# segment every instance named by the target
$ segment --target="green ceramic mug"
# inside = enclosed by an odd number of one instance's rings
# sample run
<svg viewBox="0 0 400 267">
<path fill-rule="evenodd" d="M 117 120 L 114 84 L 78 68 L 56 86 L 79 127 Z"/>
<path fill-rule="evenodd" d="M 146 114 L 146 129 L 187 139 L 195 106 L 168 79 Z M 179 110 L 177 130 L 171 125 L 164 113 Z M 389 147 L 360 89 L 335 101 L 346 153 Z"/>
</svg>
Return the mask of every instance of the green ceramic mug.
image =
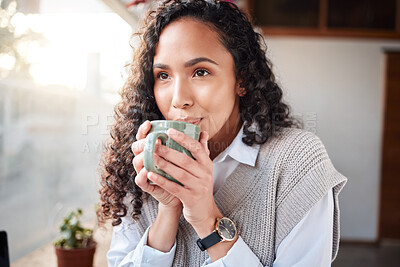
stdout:
<svg viewBox="0 0 400 267">
<path fill-rule="evenodd" d="M 156 173 L 176 183 L 181 184 L 175 179 L 171 176 L 159 168 L 154 164 L 154 155 L 155 147 L 157 139 L 161 140 L 162 144 L 173 149 L 183 153 L 193 158 L 192 154 L 188 150 L 177 143 L 168 136 L 167 132 L 169 128 L 173 128 L 179 131 L 196 140 L 199 140 L 200 134 L 200 126 L 190 123 L 181 121 L 159 120 L 154 121 L 150 121 L 152 126 L 150 131 L 146 138 L 145 146 L 144 151 L 144 166 L 147 171 Z M 151 184 L 155 184 L 154 183 L 150 181 Z"/>
</svg>

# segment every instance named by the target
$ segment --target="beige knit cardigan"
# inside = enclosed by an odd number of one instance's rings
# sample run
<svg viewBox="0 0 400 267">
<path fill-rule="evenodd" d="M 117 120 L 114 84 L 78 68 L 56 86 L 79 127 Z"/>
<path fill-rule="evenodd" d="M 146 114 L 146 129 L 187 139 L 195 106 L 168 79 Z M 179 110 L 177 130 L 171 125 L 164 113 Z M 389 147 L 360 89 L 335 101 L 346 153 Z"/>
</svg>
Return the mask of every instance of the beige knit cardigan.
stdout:
<svg viewBox="0 0 400 267">
<path fill-rule="evenodd" d="M 333 188 L 334 202 L 334 222 L 332 260 L 337 256 L 339 241 L 339 211 L 338 194 L 348 180 L 334 168 L 322 142 L 315 134 L 300 129 L 284 128 L 279 131 L 277 136 L 269 139 L 265 144 L 261 145 L 255 167 L 243 164 L 239 165 L 214 196 L 216 203 L 223 215 L 230 218 L 235 222 L 239 234 L 264 266 L 272 266 L 278 246 L 281 242 L 299 222 L 313 206 Z M 207 252 L 200 251 L 196 244 L 198 237 L 192 226 L 181 216 L 176 240 L 177 246 L 173 266 L 201 266 L 208 257 Z M 142 236 L 147 228 L 151 225 L 157 215 L 158 205 L 157 201 L 150 196 L 144 199 L 142 214 L 136 224 L 138 232 Z"/>
</svg>

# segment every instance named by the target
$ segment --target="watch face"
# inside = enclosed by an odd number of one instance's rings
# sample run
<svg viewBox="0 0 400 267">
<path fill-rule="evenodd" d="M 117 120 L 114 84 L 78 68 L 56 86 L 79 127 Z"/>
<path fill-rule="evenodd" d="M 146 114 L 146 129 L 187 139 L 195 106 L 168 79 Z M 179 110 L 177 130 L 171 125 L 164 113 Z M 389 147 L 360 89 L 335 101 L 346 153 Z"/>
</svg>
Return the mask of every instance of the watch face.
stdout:
<svg viewBox="0 0 400 267">
<path fill-rule="evenodd" d="M 224 240 L 231 241 L 236 237 L 236 228 L 235 224 L 229 219 L 227 218 L 223 218 L 218 221 L 217 229 L 219 234 Z"/>
</svg>

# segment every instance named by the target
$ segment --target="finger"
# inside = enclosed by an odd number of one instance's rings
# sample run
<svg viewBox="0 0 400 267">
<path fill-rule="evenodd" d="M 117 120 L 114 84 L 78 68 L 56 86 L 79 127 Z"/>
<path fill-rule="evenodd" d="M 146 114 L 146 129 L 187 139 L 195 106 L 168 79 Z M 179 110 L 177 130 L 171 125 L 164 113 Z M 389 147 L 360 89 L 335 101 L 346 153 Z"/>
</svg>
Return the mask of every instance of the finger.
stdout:
<svg viewBox="0 0 400 267">
<path fill-rule="evenodd" d="M 151 128 L 151 124 L 150 121 L 146 120 L 142 125 L 141 124 L 136 135 L 136 140 L 138 140 L 142 139 L 146 137 L 148 132 Z"/>
<path fill-rule="evenodd" d="M 177 166 L 159 156 L 155 154 L 154 156 L 155 162 L 158 168 L 159 168 L 174 178 L 182 184 L 187 188 L 194 188 L 195 186 L 196 178 L 193 174 L 189 172 L 184 169 Z M 187 168 L 191 170 L 193 169 L 191 168 Z"/>
<path fill-rule="evenodd" d="M 160 196 L 165 195 L 165 190 L 159 186 L 158 185 L 154 185 L 149 183 L 149 179 L 147 170 L 143 169 L 135 178 L 135 182 L 143 191 L 148 193 L 152 195 L 154 198 L 159 199 Z"/>
<path fill-rule="evenodd" d="M 137 141 L 132 144 L 131 149 L 135 156 L 136 156 L 143 152 L 146 142 L 146 140 L 144 139 Z M 162 145 L 162 141 L 159 139 L 157 139 L 156 142 L 156 148 L 161 145 Z"/>
<path fill-rule="evenodd" d="M 190 151 L 194 158 L 200 162 L 201 163 L 205 163 L 209 161 L 209 158 L 207 154 L 203 148 L 202 144 L 196 140 L 173 128 L 169 128 L 171 129 L 168 129 L 168 134 L 171 138 L 189 151 Z"/>
<path fill-rule="evenodd" d="M 145 154 L 141 153 L 139 154 L 133 158 L 132 162 L 135 170 L 137 172 L 135 173 L 139 173 L 144 167 L 143 159 L 144 157 L 144 155 Z"/>
<path fill-rule="evenodd" d="M 157 156 L 161 156 L 162 158 L 160 159 L 165 159 L 167 163 L 168 161 L 179 167 L 195 177 L 201 177 L 207 174 L 201 169 L 203 168 L 198 168 L 200 163 L 189 156 L 183 153 L 173 149 L 166 146 L 158 146 L 155 152 L 155 161 Z M 180 181 L 182 184 L 186 184 L 184 182 Z M 160 168 L 161 166 L 156 165 Z M 176 169 L 172 170 L 173 171 Z"/>
<path fill-rule="evenodd" d="M 171 194 L 175 196 L 181 200 L 184 198 L 185 192 L 187 192 L 186 188 L 176 183 L 171 181 L 164 177 L 153 172 L 148 172 L 147 177 L 159 186 Z"/>
<path fill-rule="evenodd" d="M 140 140 L 136 141 L 132 144 L 131 149 L 135 156 L 136 156 L 141 153 L 144 149 L 145 143 L 145 139 Z"/>
<path fill-rule="evenodd" d="M 135 178 L 135 183 L 144 191 L 150 193 L 154 191 L 154 186 L 156 185 L 151 185 L 148 181 L 147 175 L 148 173 L 146 169 L 145 171 L 144 167 L 138 174 Z"/>
</svg>

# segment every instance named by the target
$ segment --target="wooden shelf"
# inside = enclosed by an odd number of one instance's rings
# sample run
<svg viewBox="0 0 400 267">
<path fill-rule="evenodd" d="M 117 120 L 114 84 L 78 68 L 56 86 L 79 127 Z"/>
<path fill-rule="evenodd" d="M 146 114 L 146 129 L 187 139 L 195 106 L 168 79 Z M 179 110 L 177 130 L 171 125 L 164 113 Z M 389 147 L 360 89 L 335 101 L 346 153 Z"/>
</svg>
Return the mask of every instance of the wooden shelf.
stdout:
<svg viewBox="0 0 400 267">
<path fill-rule="evenodd" d="M 258 4 L 264 4 L 268 1 L 277 1 L 275 0 L 248 0 L 246 9 L 252 18 L 255 24 L 255 26 L 260 27 L 265 35 L 284 36 L 300 36 L 323 37 L 334 37 L 357 38 L 375 38 L 396 39 L 400 39 L 400 0 L 393 0 L 395 5 L 395 22 L 392 17 L 392 22 L 395 24 L 393 29 L 388 30 L 364 27 L 365 28 L 335 27 L 328 27 L 329 0 L 319 0 L 318 14 L 316 14 L 318 18 L 318 23 L 313 27 L 302 27 L 294 25 L 290 26 L 263 25 L 257 24 L 257 17 L 255 17 L 254 7 Z M 285 17 L 291 11 L 283 11 Z M 368 2 L 374 0 L 363 0 Z M 260 13 L 259 9 L 257 13 Z M 256 2 L 260 1 L 260 3 Z"/>
</svg>

